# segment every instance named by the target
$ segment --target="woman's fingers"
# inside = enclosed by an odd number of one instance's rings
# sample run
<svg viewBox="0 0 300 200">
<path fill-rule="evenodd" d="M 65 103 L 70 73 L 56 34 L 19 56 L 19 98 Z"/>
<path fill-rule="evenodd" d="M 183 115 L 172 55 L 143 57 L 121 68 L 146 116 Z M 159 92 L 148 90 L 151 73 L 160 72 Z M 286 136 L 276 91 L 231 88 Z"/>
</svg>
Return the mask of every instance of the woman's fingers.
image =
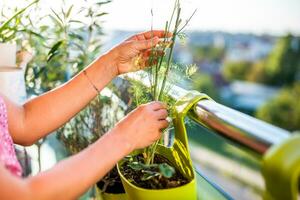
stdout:
<svg viewBox="0 0 300 200">
<path fill-rule="evenodd" d="M 166 109 L 161 109 L 157 111 L 155 111 L 155 114 L 158 120 L 164 120 L 168 117 L 168 113 Z"/>
<path fill-rule="evenodd" d="M 148 103 L 150 109 L 154 111 L 156 111 L 161 109 L 165 109 L 168 107 L 166 105 L 158 101 L 155 101 Z"/>
<path fill-rule="evenodd" d="M 152 52 L 152 49 L 147 49 L 149 50 L 145 50 L 143 53 L 144 56 L 150 57 L 151 56 L 156 57 L 163 56 L 165 54 L 164 51 L 160 50 L 155 50 L 155 48 Z"/>
<path fill-rule="evenodd" d="M 169 122 L 166 120 L 159 120 L 158 124 L 160 129 L 163 129 L 168 127 L 169 126 Z"/>
<path fill-rule="evenodd" d="M 163 30 L 151 30 L 153 31 L 149 31 L 137 34 L 129 38 L 128 40 L 147 40 L 152 38 L 153 37 L 160 37 L 158 38 L 171 37 L 172 35 L 172 33 L 170 32 L 165 33 L 165 31 Z"/>
<path fill-rule="evenodd" d="M 158 44 L 159 40 L 159 38 L 158 37 L 154 37 L 154 38 L 146 40 L 138 41 L 133 42 L 134 47 L 138 50 L 140 51 L 145 50 L 147 50 L 157 45 L 155 44 Z"/>
<path fill-rule="evenodd" d="M 170 37 L 172 36 L 172 33 L 171 32 L 167 32 L 167 34 L 165 31 L 161 30 L 152 30 L 154 31 L 149 31 L 141 33 L 136 35 L 138 37 L 136 38 L 143 39 L 149 39 L 153 37 L 157 37 L 161 38 Z"/>
</svg>

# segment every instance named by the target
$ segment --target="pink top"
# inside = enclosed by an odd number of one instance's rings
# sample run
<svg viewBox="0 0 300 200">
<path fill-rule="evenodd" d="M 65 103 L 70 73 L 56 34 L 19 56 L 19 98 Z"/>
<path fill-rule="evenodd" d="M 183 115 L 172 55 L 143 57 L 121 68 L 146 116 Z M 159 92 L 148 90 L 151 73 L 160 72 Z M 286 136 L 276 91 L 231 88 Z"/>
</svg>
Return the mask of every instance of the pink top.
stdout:
<svg viewBox="0 0 300 200">
<path fill-rule="evenodd" d="M 6 107 L 4 101 L 0 95 L 0 163 L 4 164 L 5 167 L 13 174 L 17 176 L 21 176 L 22 174 L 22 169 L 19 162 L 18 162 L 13 144 L 13 141 L 9 133 L 8 128 L 8 123 L 7 112 Z"/>
</svg>

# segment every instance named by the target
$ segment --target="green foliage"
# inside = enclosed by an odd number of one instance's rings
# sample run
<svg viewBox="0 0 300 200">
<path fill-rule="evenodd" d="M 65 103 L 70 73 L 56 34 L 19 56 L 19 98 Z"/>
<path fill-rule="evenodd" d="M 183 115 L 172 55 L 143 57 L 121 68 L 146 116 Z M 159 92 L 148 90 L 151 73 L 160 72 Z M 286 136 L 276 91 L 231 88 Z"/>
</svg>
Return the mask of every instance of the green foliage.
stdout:
<svg viewBox="0 0 300 200">
<path fill-rule="evenodd" d="M 29 31 L 30 30 L 24 29 L 20 29 L 20 27 L 22 19 L 22 14 L 28 9 L 35 4 L 39 2 L 39 0 L 36 0 L 34 1 L 25 7 L 19 10 L 16 10 L 14 14 L 5 21 L 0 21 L 1 26 L 0 27 L 0 42 L 4 43 L 12 41 L 15 41 L 17 38 L 17 33 Z M 2 17 L 4 17 L 4 14 L 2 10 Z"/>
<path fill-rule="evenodd" d="M 216 47 L 210 46 L 206 46 L 202 47 L 198 46 L 191 46 L 191 51 L 192 49 L 193 56 L 196 62 L 200 62 L 205 60 L 214 61 L 218 61 L 218 62 L 222 61 L 223 58 L 225 53 L 225 49 L 223 48 Z"/>
<path fill-rule="evenodd" d="M 171 178 L 175 173 L 175 172 L 174 168 L 169 165 L 165 163 L 160 164 L 158 165 L 160 174 L 165 177 L 167 178 Z"/>
<path fill-rule="evenodd" d="M 265 60 L 262 60 L 258 61 L 251 66 L 251 70 L 250 70 L 248 75 L 247 76 L 246 80 L 250 81 L 251 82 L 256 82 L 260 83 L 267 84 L 267 76 L 265 66 L 266 66 L 266 62 Z"/>
<path fill-rule="evenodd" d="M 151 96 L 151 92 L 150 89 L 142 84 L 138 81 L 132 80 L 131 83 L 131 85 L 128 91 L 133 97 L 133 103 L 135 107 L 146 103 L 152 100 L 154 98 Z"/>
<path fill-rule="evenodd" d="M 87 107 L 79 113 L 66 124 L 61 128 L 57 132 L 57 137 L 64 145 L 64 146 L 70 154 L 75 154 L 81 151 L 97 140 L 110 130 L 122 117 L 124 117 L 125 112 L 124 108 L 119 105 L 121 100 L 115 97 L 113 91 L 109 96 L 101 95 L 97 96 L 93 101 L 89 103 Z M 116 185 L 121 184 L 121 181 L 115 166 L 111 171 L 106 174 L 97 185 L 101 190 L 103 192 Z"/>
<path fill-rule="evenodd" d="M 278 96 L 273 99 L 257 110 L 256 117 L 275 125 L 291 131 L 300 130 L 300 100 L 299 102 L 300 96 L 300 82 L 295 83 L 293 87 L 289 88 L 282 89 Z"/>
<path fill-rule="evenodd" d="M 225 78 L 230 81 L 235 80 L 245 80 L 249 81 L 262 83 L 274 86 L 289 86 L 300 79 L 300 38 L 291 35 L 287 35 L 278 39 L 276 45 L 267 58 L 253 63 L 245 61 L 229 62 L 224 64 L 223 72 L 222 72 Z"/>
<path fill-rule="evenodd" d="M 28 66 L 25 73 L 25 77 L 27 88 L 29 93 L 39 94 L 52 89 L 60 85 L 69 79 L 95 59 L 100 52 L 101 46 L 100 36 L 103 35 L 102 25 L 103 21 L 102 19 L 107 13 L 102 11 L 102 6 L 110 2 L 105 0 L 97 0 L 86 3 L 80 8 L 75 7 L 72 3 L 67 4 L 65 0 L 61 0 L 61 10 L 57 10 L 49 9 L 50 15 L 42 16 L 46 12 L 39 7 L 36 8 L 35 12 L 38 17 L 27 17 L 30 24 L 31 30 L 25 39 L 25 48 L 34 51 L 34 57 L 32 62 Z"/>
<path fill-rule="evenodd" d="M 128 167 L 136 171 L 140 171 L 143 175 L 141 180 L 145 181 L 157 176 L 163 176 L 167 178 L 171 178 L 175 173 L 175 169 L 166 163 L 156 164 L 154 163 L 150 164 L 146 164 L 136 161 L 132 161 L 128 163 Z"/>
<path fill-rule="evenodd" d="M 199 91 L 208 95 L 215 100 L 219 100 L 218 89 L 214 83 L 214 82 L 211 76 L 206 74 L 200 73 L 195 73 L 191 78 L 191 89 L 193 89 Z"/>
<path fill-rule="evenodd" d="M 292 131 L 299 129 L 300 119 L 299 88 L 300 66 L 300 38 L 287 35 L 278 40 L 274 48 L 268 57 L 255 63 L 245 62 L 243 61 L 225 64 L 223 74 L 226 79 L 230 81 L 235 80 L 244 80 L 262 83 L 274 86 L 282 86 L 286 87 L 278 94 L 278 96 L 268 102 L 257 110 L 256 117 L 275 125 Z M 291 85 L 295 85 L 292 88 Z"/>
<path fill-rule="evenodd" d="M 294 37 L 290 34 L 279 39 L 275 47 L 268 58 L 266 62 L 266 67 L 267 83 L 270 84 L 280 86 L 288 85 L 292 85 L 298 78 L 299 81 L 300 67 L 300 37 Z"/>
<path fill-rule="evenodd" d="M 167 81 L 169 74 L 173 67 L 172 61 L 173 57 L 173 52 L 177 37 L 181 38 L 181 39 L 185 38 L 185 34 L 182 32 L 189 22 L 195 13 L 196 9 L 193 13 L 184 23 L 181 17 L 181 8 L 180 1 L 176 0 L 174 6 L 171 16 L 170 20 L 166 22 L 165 27 L 165 33 L 173 32 L 172 33 L 171 39 L 166 38 L 154 48 L 152 48 L 150 60 L 150 64 L 155 63 L 151 61 L 156 61 L 156 63 L 147 71 L 150 79 L 150 84 L 151 92 L 153 100 L 157 100 L 161 101 L 163 97 L 162 96 L 166 93 L 167 87 Z M 174 26 L 173 30 L 171 30 L 171 26 Z M 159 52 L 165 52 L 162 54 Z"/>
<path fill-rule="evenodd" d="M 66 124 L 61 128 L 58 131 L 57 137 L 63 142 L 68 151 L 72 154 L 78 153 L 89 145 L 93 143 L 113 127 L 124 115 L 125 110 L 119 106 L 119 102 L 114 101 L 113 92 L 111 96 L 107 96 L 101 95 L 97 96 L 86 108 L 79 113 Z"/>
<path fill-rule="evenodd" d="M 245 61 L 237 61 L 233 62 L 227 62 L 224 64 L 223 71 L 222 73 L 226 80 L 230 81 L 237 80 L 247 80 L 247 77 L 251 70 L 252 64 L 251 62 Z"/>
</svg>

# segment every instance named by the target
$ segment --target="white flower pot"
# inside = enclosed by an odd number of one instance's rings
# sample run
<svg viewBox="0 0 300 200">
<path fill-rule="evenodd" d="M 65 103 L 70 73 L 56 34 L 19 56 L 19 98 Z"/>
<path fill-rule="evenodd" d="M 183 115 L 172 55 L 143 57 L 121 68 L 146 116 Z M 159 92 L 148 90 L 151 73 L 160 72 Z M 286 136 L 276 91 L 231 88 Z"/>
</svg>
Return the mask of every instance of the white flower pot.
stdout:
<svg viewBox="0 0 300 200">
<path fill-rule="evenodd" d="M 16 44 L 6 44 L 0 43 L 0 93 L 6 96 L 15 102 L 21 104 L 25 102 L 27 97 L 26 92 L 24 76 L 24 70 L 27 64 L 33 56 L 27 52 L 23 52 L 19 53 L 19 57 L 20 63 L 16 66 Z"/>
<path fill-rule="evenodd" d="M 0 94 L 2 94 L 6 96 L 11 100 L 19 104 L 21 104 L 25 102 L 27 98 L 26 93 L 25 83 L 24 76 L 24 70 L 20 68 L 21 69 L 12 68 L 11 70 L 7 69 L 3 70 L 0 67 Z"/>
<path fill-rule="evenodd" d="M 0 43 L 0 68 L 16 67 L 16 53 L 17 49 L 16 44 L 10 43 Z"/>
</svg>

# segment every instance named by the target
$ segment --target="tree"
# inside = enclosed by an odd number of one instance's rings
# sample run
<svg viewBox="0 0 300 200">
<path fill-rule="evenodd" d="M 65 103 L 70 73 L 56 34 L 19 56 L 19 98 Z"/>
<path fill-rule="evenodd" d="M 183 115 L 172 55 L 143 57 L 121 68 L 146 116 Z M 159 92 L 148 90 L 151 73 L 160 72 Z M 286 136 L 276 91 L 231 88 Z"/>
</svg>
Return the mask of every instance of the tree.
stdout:
<svg viewBox="0 0 300 200">
<path fill-rule="evenodd" d="M 297 82 L 292 88 L 288 88 L 282 89 L 280 93 L 273 99 L 257 110 L 256 117 L 275 125 L 291 131 L 300 130 L 300 100 L 299 102 L 300 96 L 300 82 Z"/>
<path fill-rule="evenodd" d="M 251 70 L 251 68 L 253 64 L 252 62 L 244 61 L 236 61 L 232 62 L 226 62 L 224 65 L 222 73 L 226 80 L 230 81 L 237 80 L 247 80 L 247 76 Z"/>
<path fill-rule="evenodd" d="M 287 35 L 279 39 L 266 61 L 265 71 L 266 75 L 266 80 L 267 84 L 279 86 L 292 85 L 295 81 L 299 80 L 300 72 L 300 38 L 291 35 Z"/>
<path fill-rule="evenodd" d="M 199 62 L 205 60 L 215 61 L 219 61 L 220 62 L 223 58 L 225 53 L 225 49 L 223 48 L 208 46 L 193 46 L 191 47 L 193 55 L 195 61 Z"/>
<path fill-rule="evenodd" d="M 218 98 L 218 90 L 214 83 L 214 82 L 211 76 L 206 74 L 199 73 L 195 73 L 191 78 L 192 82 L 191 85 L 191 89 L 196 90 L 200 92 L 204 93 L 208 95 L 215 100 L 219 99 Z"/>
</svg>

